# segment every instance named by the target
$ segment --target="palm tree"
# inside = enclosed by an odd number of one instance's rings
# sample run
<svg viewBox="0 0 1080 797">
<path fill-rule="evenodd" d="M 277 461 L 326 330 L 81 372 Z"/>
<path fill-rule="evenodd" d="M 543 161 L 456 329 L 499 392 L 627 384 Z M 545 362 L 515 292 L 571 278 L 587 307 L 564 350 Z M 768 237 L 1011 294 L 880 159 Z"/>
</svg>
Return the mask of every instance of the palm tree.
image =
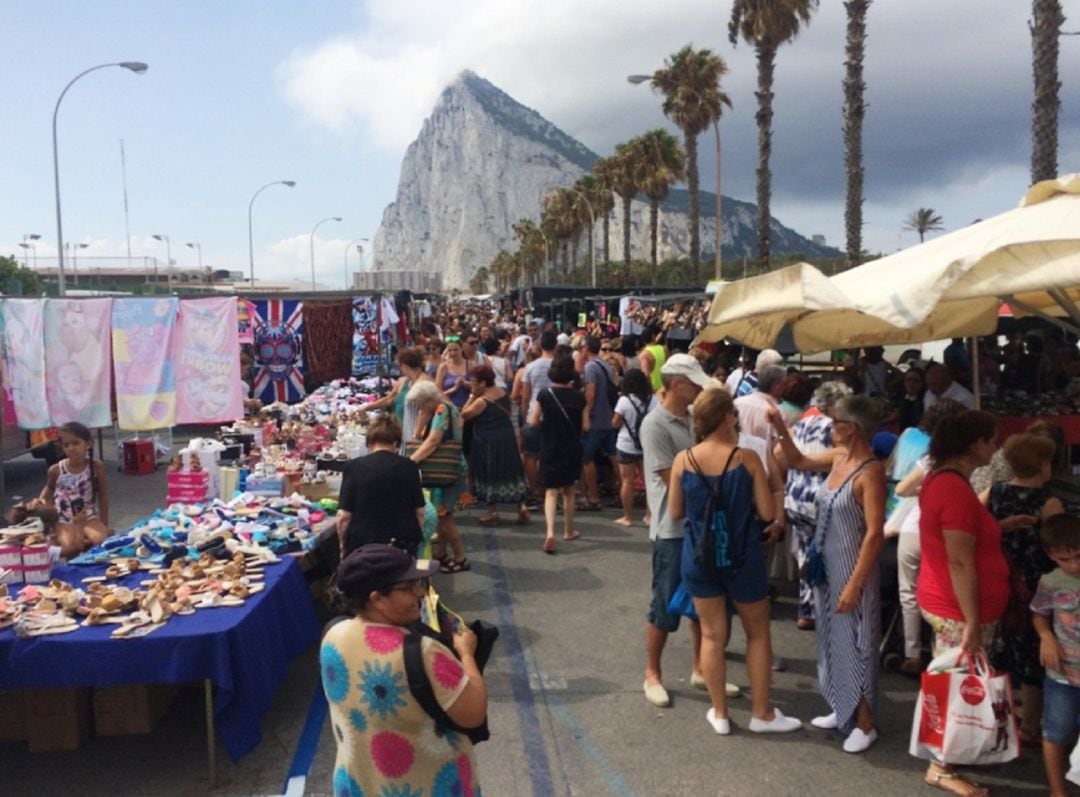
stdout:
<svg viewBox="0 0 1080 797">
<path fill-rule="evenodd" d="M 513 231 L 519 245 L 518 254 L 526 282 L 536 283 L 536 277 L 543 265 L 545 250 L 543 234 L 533 221 L 527 218 L 522 218 L 512 226 Z"/>
<path fill-rule="evenodd" d="M 637 170 L 636 166 L 637 152 L 635 144 L 631 141 L 617 145 L 615 154 L 608 159 L 613 162 L 612 175 L 612 187 L 615 193 L 621 198 L 623 207 L 623 244 L 625 269 L 629 272 L 631 262 L 630 233 L 631 202 L 640 190 L 637 181 Z"/>
<path fill-rule="evenodd" d="M 919 208 L 904 219 L 903 225 L 903 229 L 917 232 L 920 238 L 920 242 L 924 242 L 926 232 L 937 231 L 944 229 L 943 224 L 943 219 L 932 208 Z"/>
<path fill-rule="evenodd" d="M 758 259 L 761 268 L 766 271 L 770 266 L 770 228 L 771 174 L 770 170 L 773 86 L 776 54 L 779 46 L 795 38 L 801 26 L 808 23 L 813 12 L 818 6 L 818 0 L 734 0 L 729 27 L 729 39 L 735 45 L 739 36 L 755 48 L 758 74 L 757 87 L 758 110 L 756 116 L 758 127 L 759 160 L 757 170 L 757 206 Z"/>
<path fill-rule="evenodd" d="M 1060 107 L 1059 92 L 1061 84 L 1058 78 L 1058 66 L 1060 29 L 1065 20 L 1059 0 L 1033 0 L 1033 18 L 1029 26 L 1032 38 L 1034 86 L 1034 98 L 1032 106 L 1032 138 L 1031 177 L 1032 183 L 1057 177 L 1058 115 Z"/>
<path fill-rule="evenodd" d="M 634 139 L 636 153 L 637 181 L 650 201 L 651 260 L 650 283 L 655 284 L 658 261 L 659 205 L 667 196 L 671 185 L 685 178 L 686 157 L 677 140 L 664 129 L 654 129 Z"/>
<path fill-rule="evenodd" d="M 683 132 L 686 157 L 686 170 L 689 201 L 690 255 L 695 283 L 700 281 L 699 178 L 697 164 L 697 136 L 720 118 L 722 105 L 732 106 L 730 100 L 720 89 L 720 80 L 728 70 L 723 58 L 707 49 L 696 50 L 688 44 L 664 62 L 664 67 L 653 74 L 651 84 L 655 90 L 664 95 L 663 111 Z"/>
<path fill-rule="evenodd" d="M 844 122 L 845 169 L 847 179 L 845 213 L 847 264 L 850 269 L 860 264 L 862 250 L 861 237 L 864 170 L 862 152 L 862 127 L 865 114 L 863 68 L 865 45 L 867 12 L 872 0 L 845 0 L 848 21 L 846 44 L 846 74 L 843 84 L 845 98 Z"/>
<path fill-rule="evenodd" d="M 487 266 L 482 266 L 474 272 L 469 281 L 469 287 L 471 292 L 477 295 L 486 294 L 488 291 L 488 283 L 490 274 Z"/>
<path fill-rule="evenodd" d="M 594 190 L 595 201 L 594 206 L 597 213 L 602 215 L 603 260 L 605 264 L 610 262 L 609 220 L 611 212 L 615 206 L 613 187 L 613 173 L 614 165 L 611 158 L 602 158 L 593 164 L 592 175 L 595 181 Z"/>
</svg>

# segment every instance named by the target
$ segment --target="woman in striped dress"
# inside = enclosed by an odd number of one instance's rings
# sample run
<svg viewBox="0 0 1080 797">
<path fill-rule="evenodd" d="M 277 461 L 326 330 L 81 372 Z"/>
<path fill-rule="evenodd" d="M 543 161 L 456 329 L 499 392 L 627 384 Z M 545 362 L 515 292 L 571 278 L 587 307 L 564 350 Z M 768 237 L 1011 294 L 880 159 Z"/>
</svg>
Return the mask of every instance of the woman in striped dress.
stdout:
<svg viewBox="0 0 1080 797">
<path fill-rule="evenodd" d="M 816 728 L 839 729 L 846 737 L 843 748 L 848 753 L 864 752 L 878 737 L 873 718 L 876 708 L 879 670 L 880 608 L 878 559 L 884 538 L 885 477 L 883 467 L 873 454 L 869 441 L 878 427 L 879 415 L 873 400 L 863 396 L 851 396 L 840 401 L 833 410 L 833 441 L 838 453 L 805 457 L 783 432 L 780 443 L 791 466 L 810 469 L 832 455 L 832 468 L 818 496 L 817 526 L 812 546 L 821 556 L 824 572 L 808 564 L 806 576 L 814 587 L 817 622 L 817 657 L 820 689 L 833 712 L 811 721 Z M 812 550 L 807 559 L 816 558 Z"/>
</svg>

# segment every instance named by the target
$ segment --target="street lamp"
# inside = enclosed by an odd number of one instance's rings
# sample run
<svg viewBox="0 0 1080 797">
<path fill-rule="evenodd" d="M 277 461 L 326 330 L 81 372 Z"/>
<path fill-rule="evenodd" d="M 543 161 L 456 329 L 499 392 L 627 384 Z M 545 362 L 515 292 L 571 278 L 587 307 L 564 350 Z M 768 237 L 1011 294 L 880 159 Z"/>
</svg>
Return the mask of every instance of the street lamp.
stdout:
<svg viewBox="0 0 1080 797">
<path fill-rule="evenodd" d="M 72 255 L 73 263 L 72 270 L 74 285 L 78 287 L 77 257 L 79 249 L 87 249 L 90 243 L 77 243 L 72 251 Z"/>
<path fill-rule="evenodd" d="M 172 275 L 171 270 L 172 266 L 171 249 L 171 243 L 168 235 L 160 234 L 156 234 L 152 236 L 157 241 L 165 243 L 167 252 L 167 259 L 166 263 L 167 269 L 167 282 L 171 291 Z"/>
<path fill-rule="evenodd" d="M 255 192 L 249 203 L 248 217 L 249 237 L 249 257 L 250 279 L 251 290 L 254 290 L 254 271 L 253 248 L 252 225 L 252 212 L 253 204 L 257 196 L 264 190 L 274 185 L 280 184 L 290 188 L 295 186 L 295 181 L 289 180 L 282 180 L 278 181 L 274 181 L 263 186 Z"/>
<path fill-rule="evenodd" d="M 186 243 L 185 246 L 197 250 L 198 258 L 198 264 L 200 275 L 203 269 L 201 251 L 201 244 L 197 242 L 193 242 L 189 243 Z"/>
<path fill-rule="evenodd" d="M 585 194 L 578 190 L 573 188 L 568 188 L 568 190 L 574 193 L 584 201 L 590 215 L 590 257 L 591 279 L 591 287 L 596 288 L 597 284 L 597 280 L 595 260 L 595 239 L 594 241 L 595 217 L 594 212 L 591 204 Z"/>
<path fill-rule="evenodd" d="M 722 174 L 720 133 L 717 119 L 713 121 L 715 136 L 716 160 L 715 219 L 715 244 L 714 267 L 714 277 L 717 281 L 722 279 L 722 259 L 721 255 L 722 235 L 722 207 L 721 178 Z M 627 77 L 628 82 L 636 85 L 653 79 L 650 75 L 631 75 Z"/>
<path fill-rule="evenodd" d="M 82 77 L 95 70 L 116 66 L 124 68 L 136 74 L 143 74 L 148 68 L 148 64 L 141 62 L 120 62 L 103 64 L 87 69 L 75 76 L 65 87 L 57 99 L 52 120 L 52 140 L 53 146 L 54 180 L 57 229 L 58 271 L 58 291 L 60 296 L 65 295 L 64 268 L 64 246 L 62 230 L 61 200 L 59 175 L 58 154 L 57 119 L 61 102 L 72 85 Z"/>
<path fill-rule="evenodd" d="M 34 255 L 34 268 L 37 269 L 36 252 L 36 241 L 41 240 L 41 234 L 31 233 L 22 235 L 23 242 L 19 246 L 24 249 L 24 267 L 29 267 L 29 263 L 27 257 L 29 250 L 33 249 Z"/>
<path fill-rule="evenodd" d="M 312 290 L 316 289 L 315 267 L 314 250 L 314 239 L 315 233 L 319 226 L 328 221 L 334 221 L 338 222 L 342 221 L 342 217 L 328 217 L 321 220 L 313 227 L 310 238 L 310 252 L 311 274 L 311 280 Z"/>
<path fill-rule="evenodd" d="M 346 245 L 344 252 L 345 289 L 348 290 L 350 286 L 348 267 L 347 263 L 348 259 L 348 253 L 354 244 L 360 244 L 368 242 L 369 239 L 365 238 L 355 238 Z M 358 246 L 358 250 L 361 254 L 362 258 L 362 246 Z M 362 268 L 362 262 L 360 262 L 358 270 Z"/>
</svg>

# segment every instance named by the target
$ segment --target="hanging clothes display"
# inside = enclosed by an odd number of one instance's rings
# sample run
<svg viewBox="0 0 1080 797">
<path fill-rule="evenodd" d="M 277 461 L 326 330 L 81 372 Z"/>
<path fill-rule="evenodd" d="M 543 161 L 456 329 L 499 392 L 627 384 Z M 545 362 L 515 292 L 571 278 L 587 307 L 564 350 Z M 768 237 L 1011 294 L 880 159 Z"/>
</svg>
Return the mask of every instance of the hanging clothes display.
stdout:
<svg viewBox="0 0 1080 797">
<path fill-rule="evenodd" d="M 253 396 L 265 403 L 298 401 L 306 394 L 304 382 L 303 323 L 303 302 L 298 300 L 269 299 L 254 301 L 254 314 L 255 374 L 252 390 Z"/>
<path fill-rule="evenodd" d="M 9 391 L 14 405 L 17 424 L 22 429 L 38 429 L 51 426 L 46 395 L 44 340 L 43 329 L 44 299 L 4 299 L 0 305 L 0 314 L 3 318 L 4 362 L 5 383 Z"/>
<path fill-rule="evenodd" d="M 44 322 L 45 362 L 48 375 L 46 389 L 49 411 L 53 424 L 60 425 L 75 420 L 93 429 L 112 425 L 111 399 L 112 378 L 111 355 L 111 325 L 112 299 L 108 298 L 82 299 L 50 299 L 45 303 Z"/>
<path fill-rule="evenodd" d="M 147 430 L 174 426 L 176 422 L 176 377 L 172 352 L 173 340 L 179 299 L 163 298 L 123 298 L 114 300 L 112 310 L 113 357 L 119 428 L 130 430 Z"/>
<path fill-rule="evenodd" d="M 204 423 L 233 421 L 244 417 L 239 355 L 237 302 L 231 297 L 186 300 L 180 302 L 174 350 L 178 386 L 177 419 L 178 423 Z"/>
<path fill-rule="evenodd" d="M 378 301 L 372 297 L 353 297 L 352 304 L 353 332 L 353 347 L 352 370 L 353 376 L 364 376 L 377 373 L 380 361 L 380 336 L 379 307 Z"/>
<path fill-rule="evenodd" d="M 254 312 L 253 303 L 249 300 L 242 298 L 236 298 L 236 315 L 238 328 L 239 344 L 254 344 L 253 316 Z"/>
</svg>

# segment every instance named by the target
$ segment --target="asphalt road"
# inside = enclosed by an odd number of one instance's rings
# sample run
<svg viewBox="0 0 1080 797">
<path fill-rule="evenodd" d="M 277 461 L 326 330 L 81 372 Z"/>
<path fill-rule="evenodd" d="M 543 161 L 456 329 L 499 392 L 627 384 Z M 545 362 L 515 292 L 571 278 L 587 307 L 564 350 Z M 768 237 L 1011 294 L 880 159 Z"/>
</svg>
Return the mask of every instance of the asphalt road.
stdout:
<svg viewBox="0 0 1080 797">
<path fill-rule="evenodd" d="M 561 545 L 555 557 L 541 553 L 542 523 L 481 529 L 474 512 L 463 514 L 462 527 L 473 570 L 437 578 L 445 603 L 468 618 L 481 617 L 500 626 L 503 633 L 487 670 L 492 738 L 477 748 L 481 784 L 486 795 L 739 795 L 911 795 L 936 793 L 921 780 L 925 766 L 907 753 L 916 682 L 892 673 L 883 673 L 878 715 L 881 740 L 865 755 L 845 755 L 838 735 L 811 729 L 772 738 L 748 733 L 749 698 L 731 700 L 732 736 L 717 737 L 706 724 L 707 694 L 690 688 L 690 645 L 685 630 L 673 636 L 664 658 L 666 684 L 674 699 L 671 708 L 655 709 L 642 697 L 644 619 L 649 597 L 650 550 L 644 526 L 625 529 L 613 524 L 615 509 L 601 513 L 578 515 L 582 539 Z M 315 648 L 295 662 L 263 724 L 264 742 L 253 754 L 233 764 L 219 746 L 218 784 L 211 792 L 208 781 L 201 692 L 185 691 L 154 732 L 145 736 L 93 739 L 78 752 L 28 755 L 23 744 L 0 745 L 0 794 L 282 795 L 318 679 Z M 773 614 L 773 644 L 787 668 L 773 677 L 774 702 L 786 713 L 807 720 L 828 710 L 817 694 L 813 634 L 795 629 L 794 585 L 782 581 Z M 125 476 L 109 469 L 116 526 L 128 524 L 160 505 L 165 491 L 163 471 L 147 476 Z M 1039 752 L 1027 750 L 1019 762 L 974 773 L 996 795 L 1045 794 Z M 329 796 L 335 748 L 332 732 L 325 722 L 303 793 Z M 8 463 L 6 509 L 13 495 L 34 495 L 44 478 L 44 466 L 32 460 Z M 743 634 L 736 623 L 729 654 L 729 680 L 746 687 Z"/>
</svg>

